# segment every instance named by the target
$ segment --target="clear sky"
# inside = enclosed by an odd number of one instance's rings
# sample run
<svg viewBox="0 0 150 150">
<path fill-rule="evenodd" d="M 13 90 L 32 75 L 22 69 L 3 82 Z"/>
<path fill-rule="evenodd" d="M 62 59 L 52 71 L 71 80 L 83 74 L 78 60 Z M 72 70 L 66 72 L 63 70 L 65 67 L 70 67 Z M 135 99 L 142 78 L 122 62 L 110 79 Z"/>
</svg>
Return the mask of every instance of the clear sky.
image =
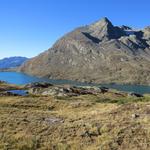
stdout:
<svg viewBox="0 0 150 150">
<path fill-rule="evenodd" d="M 25 56 L 30 57 L 35 56 L 45 50 L 52 46 L 55 41 L 64 34 L 76 27 L 88 24 L 98 20 L 103 17 L 108 17 L 112 21 L 114 25 L 120 25 L 125 24 L 137 28 L 142 28 L 146 26 L 150 25 L 150 0 L 0 0 L 0 58 L 11 56 Z"/>
</svg>

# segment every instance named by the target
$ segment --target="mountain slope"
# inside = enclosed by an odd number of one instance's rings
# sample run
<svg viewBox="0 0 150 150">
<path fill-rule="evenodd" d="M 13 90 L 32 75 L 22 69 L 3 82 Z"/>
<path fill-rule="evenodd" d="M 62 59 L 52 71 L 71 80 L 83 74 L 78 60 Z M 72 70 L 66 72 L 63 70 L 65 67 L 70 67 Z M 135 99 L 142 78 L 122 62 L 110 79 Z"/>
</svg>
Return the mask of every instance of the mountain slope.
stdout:
<svg viewBox="0 0 150 150">
<path fill-rule="evenodd" d="M 21 66 L 24 62 L 28 60 L 26 57 L 8 57 L 10 58 L 5 58 L 0 60 L 0 69 L 12 68 Z"/>
<path fill-rule="evenodd" d="M 94 23 L 90 25 L 78 28 L 64 36 L 55 43 L 52 48 L 49 49 L 45 52 L 34 58 L 28 61 L 20 67 L 20 71 L 37 76 L 58 79 L 66 79 L 82 81 L 101 83 L 123 83 L 142 84 L 146 84 L 150 85 L 150 27 L 138 31 L 126 26 L 117 27 L 112 24 L 107 18 L 103 18 L 103 19 Z"/>
</svg>

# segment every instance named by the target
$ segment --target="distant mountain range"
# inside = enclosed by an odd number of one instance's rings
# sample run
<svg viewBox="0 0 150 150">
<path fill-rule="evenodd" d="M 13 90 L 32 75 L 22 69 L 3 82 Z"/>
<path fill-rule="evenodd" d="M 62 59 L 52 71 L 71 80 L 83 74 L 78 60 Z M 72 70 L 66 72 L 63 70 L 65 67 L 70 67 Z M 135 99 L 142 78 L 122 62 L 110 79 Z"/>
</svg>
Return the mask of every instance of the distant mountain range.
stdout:
<svg viewBox="0 0 150 150">
<path fill-rule="evenodd" d="M 0 60 L 0 69 L 4 69 L 13 68 L 21 66 L 24 62 L 28 60 L 28 58 L 24 57 L 8 57 L 10 58 L 5 58 Z"/>
<path fill-rule="evenodd" d="M 28 61 L 21 66 L 20 71 L 30 74 L 42 77 L 46 77 L 54 79 L 65 79 L 76 80 L 85 82 L 108 83 L 145 84 L 150 85 L 150 26 L 140 30 L 135 30 L 130 27 L 126 26 L 115 26 L 106 18 L 102 19 L 89 25 L 78 28 L 71 32 L 65 35 L 54 44 L 53 47 L 44 52 L 38 56 Z"/>
</svg>

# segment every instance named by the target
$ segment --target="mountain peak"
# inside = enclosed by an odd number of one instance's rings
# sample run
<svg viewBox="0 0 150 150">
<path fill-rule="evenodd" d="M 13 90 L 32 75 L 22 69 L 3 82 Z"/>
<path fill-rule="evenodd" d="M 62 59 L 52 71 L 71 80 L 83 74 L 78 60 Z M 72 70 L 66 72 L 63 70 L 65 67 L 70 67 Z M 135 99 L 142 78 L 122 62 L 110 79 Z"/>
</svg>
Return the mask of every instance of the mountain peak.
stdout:
<svg viewBox="0 0 150 150">
<path fill-rule="evenodd" d="M 101 19 L 92 24 L 91 26 L 95 28 L 99 28 L 105 26 L 113 26 L 110 20 L 106 17 L 105 17 Z"/>
<path fill-rule="evenodd" d="M 111 21 L 106 17 L 103 18 L 99 21 L 107 23 L 111 23 Z"/>
<path fill-rule="evenodd" d="M 52 48 L 36 57 L 28 61 L 21 66 L 18 70 L 28 74 L 35 75 L 42 77 L 47 77 L 53 79 L 61 79 L 76 80 L 84 82 L 110 83 L 114 82 L 115 83 L 146 84 L 150 85 L 150 74 L 149 76 L 150 68 L 150 40 L 149 31 L 144 31 L 134 33 L 129 27 L 125 26 L 122 28 L 117 26 L 113 26 L 109 20 L 106 17 L 93 24 L 75 29 L 74 31 L 70 32 L 57 41 Z"/>
<path fill-rule="evenodd" d="M 114 26 L 113 25 L 109 20 L 109 19 L 105 17 L 100 20 L 90 25 L 89 27 L 91 31 L 91 34 L 92 36 L 97 38 L 101 40 L 102 41 L 106 41 L 111 39 L 115 39 L 118 38 L 124 34 L 122 33 L 121 29 L 117 28 Z"/>
</svg>

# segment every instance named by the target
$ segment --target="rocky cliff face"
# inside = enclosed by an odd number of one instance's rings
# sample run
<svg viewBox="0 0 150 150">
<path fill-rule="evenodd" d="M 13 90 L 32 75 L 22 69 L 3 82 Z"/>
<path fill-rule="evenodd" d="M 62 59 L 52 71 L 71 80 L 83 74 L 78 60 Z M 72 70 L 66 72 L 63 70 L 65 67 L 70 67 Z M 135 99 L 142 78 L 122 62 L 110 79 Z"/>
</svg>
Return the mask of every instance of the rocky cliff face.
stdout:
<svg viewBox="0 0 150 150">
<path fill-rule="evenodd" d="M 20 71 L 37 76 L 58 79 L 66 79 L 82 81 L 101 83 L 124 83 L 141 84 L 145 84 L 150 85 L 150 27 L 138 31 L 126 26 L 117 27 L 112 24 L 107 18 L 103 18 L 103 19 L 94 23 L 90 25 L 78 28 L 64 36 L 55 43 L 52 48 L 48 49 L 47 51 L 32 59 L 27 62 L 21 66 Z"/>
</svg>

